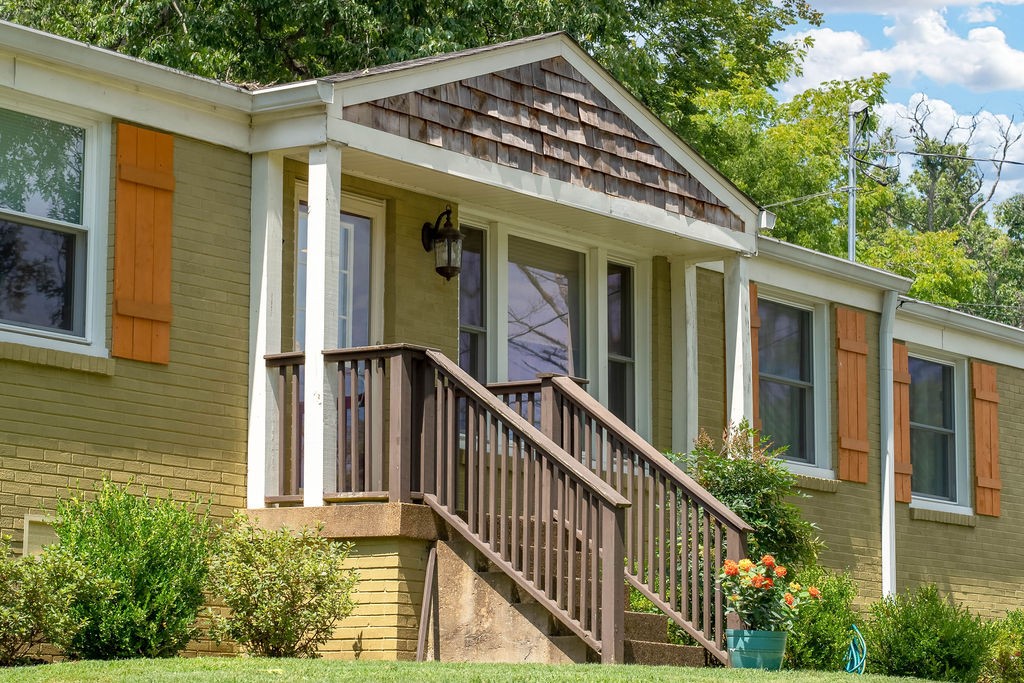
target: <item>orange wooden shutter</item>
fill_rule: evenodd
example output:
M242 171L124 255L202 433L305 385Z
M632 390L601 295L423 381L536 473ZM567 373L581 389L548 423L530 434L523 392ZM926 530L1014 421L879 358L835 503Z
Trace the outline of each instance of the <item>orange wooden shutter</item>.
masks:
M114 356L164 364L169 364L171 309L171 246L172 202L174 186L172 136L121 123L117 127L117 156L113 326L112 335L112 352Z
M993 365L972 361L971 366L972 382L976 493L976 514L992 516L1000 516L1000 497L1001 483L999 463L999 398L996 377L996 369Z
M904 343L893 342L893 388L894 410L894 459L895 481L895 501L909 503L912 496L911 481L912 469L910 447L910 379L908 351Z
M867 379L866 364L868 348L866 340L865 314L851 309L836 307L838 392L839 454L838 459L839 479L866 484L868 480L868 456Z
M753 427L760 432L761 424L759 406L759 329L761 325L759 316L758 303L758 288L756 283L750 282L749 287L750 315L751 374L752 378Z

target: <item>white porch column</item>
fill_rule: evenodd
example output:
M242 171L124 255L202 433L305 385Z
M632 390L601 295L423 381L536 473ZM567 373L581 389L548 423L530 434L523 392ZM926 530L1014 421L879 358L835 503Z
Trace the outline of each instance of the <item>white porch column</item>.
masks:
M696 273L696 262L677 257L670 260L672 345L673 393L672 447L675 452L689 452L699 431L698 404L698 384L699 380Z
M753 423L752 368L750 333L750 315L748 257L740 255L724 258L725 280L724 284L725 304L727 422L734 425L744 418Z
M281 327L283 155L276 152L254 154L252 159L250 313L249 342L249 376L247 462L247 508L263 508L266 494L279 492L280 455L279 406L277 392L276 369L267 369L264 355L280 352Z
M303 506L323 506L325 461L329 457L332 463L336 456L337 412L337 373L324 371L323 350L338 347L338 277L340 242L341 182L341 147L335 144L330 143L309 150L308 173L308 201L305 348L304 421Z

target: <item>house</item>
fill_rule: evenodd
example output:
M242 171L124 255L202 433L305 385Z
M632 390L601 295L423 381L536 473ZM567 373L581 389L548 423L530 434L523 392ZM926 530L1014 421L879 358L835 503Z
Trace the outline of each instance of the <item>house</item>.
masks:
M758 236L771 217L675 136L566 36L557 34L250 92L7 23L0 23L0 448L0 528L25 553L48 541L46 520L67 487L88 487L105 476L210 498L219 516L244 507L268 525L325 522L325 533L357 541L352 563L361 570L359 606L326 650L337 657L407 659L424 650L430 622L444 657L552 659L622 661L627 651L622 584L631 583L723 662L725 617L709 569L743 553L747 525L666 461L661 450L685 450L700 428L714 434L745 417L789 444L790 465L811 497L801 503L827 542L826 564L853 572L865 601L930 580L989 617L1024 605L1016 553L1023 514L1024 467L1012 447L1024 441L1024 331L907 299L904 278ZM448 222L462 231L460 277L438 276L435 263ZM545 634L526 613L557 626Z

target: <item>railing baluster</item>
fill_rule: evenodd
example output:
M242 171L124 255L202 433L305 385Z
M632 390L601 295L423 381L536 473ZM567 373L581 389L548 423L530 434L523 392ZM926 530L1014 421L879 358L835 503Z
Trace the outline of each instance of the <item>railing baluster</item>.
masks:
M657 505L657 530L656 534L658 563L659 587L659 594L664 600L668 595L668 589L666 583L666 554L665 493L665 482L663 477L656 472L654 482L657 487L656 501Z
M711 591L713 584L711 580L711 571L712 566L710 558L710 543L711 539L710 528L710 515L705 509L702 514L703 522L703 536L704 540L703 549L704 571L702 576L703 582L703 617L702 622L704 635L711 636L710 628L711 614Z
M520 492L521 494L519 455L519 438L514 436L510 450L511 479L510 486L511 490L510 511L510 536L509 559L514 568L522 570L522 566L517 566L519 555L518 548L520 533L520 521L519 517L520 509Z
M592 577L589 572L589 544L590 538L589 513L590 505L589 496L584 492L580 492L579 501L581 512L580 526L579 581L579 599L580 619L586 629L590 627L586 617L588 605L588 584Z
M669 603L674 610L679 610L679 605L677 600L678 590L678 548L679 544L678 527L677 491L670 481L668 486L669 492L669 533L668 540L670 544L670 596Z

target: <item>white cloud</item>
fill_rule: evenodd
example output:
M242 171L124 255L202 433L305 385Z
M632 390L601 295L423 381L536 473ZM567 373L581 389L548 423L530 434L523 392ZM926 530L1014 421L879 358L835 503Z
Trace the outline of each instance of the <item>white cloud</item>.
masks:
M1000 13L995 8L988 6L969 7L962 15L962 18L965 22L974 24L981 23L995 23Z
M833 13L870 13L890 15L906 13L914 13L930 9L941 9L949 7L979 7L985 5L1013 6L1018 5L1024 5L1024 0L997 0L993 2L985 0L832 0L819 0L813 3L814 7L827 15Z
M1024 121L1011 121L1009 116L985 111L975 114L958 112L947 102L937 99L929 99L924 94L916 93L905 103L887 103L873 112L878 116L882 128L891 126L898 139L897 150L907 152L913 149L910 134L912 113L919 105L929 112L925 122L925 132L934 137L944 137L951 128L956 127L948 137L951 143L963 143L970 137L968 156L987 159L996 157L1003 138L1002 131L1008 128L1013 136L1024 131ZM1002 178L993 199L997 203L1015 193L1024 192L1024 166L1004 165ZM1007 158L1011 161L1024 163L1024 139L1012 147ZM986 178L985 193L990 187L995 175L995 165L983 161L979 166ZM905 178L912 170L915 159L913 155L903 154L899 159L901 173ZM969 131L973 125L975 129L972 136Z
M852 78L880 71L889 72L895 84L909 85L915 78L924 77L942 85L955 84L976 92L1024 89L1024 52L1009 45L1004 32L995 26L972 28L964 38L951 30L941 12L929 9L913 13L902 13L893 17L893 22L883 30L893 46L882 49L872 49L863 35L853 31L837 31L827 28L815 29L799 34L795 38L812 37L815 43L803 65L804 75L783 86L783 94L790 95L827 80Z

